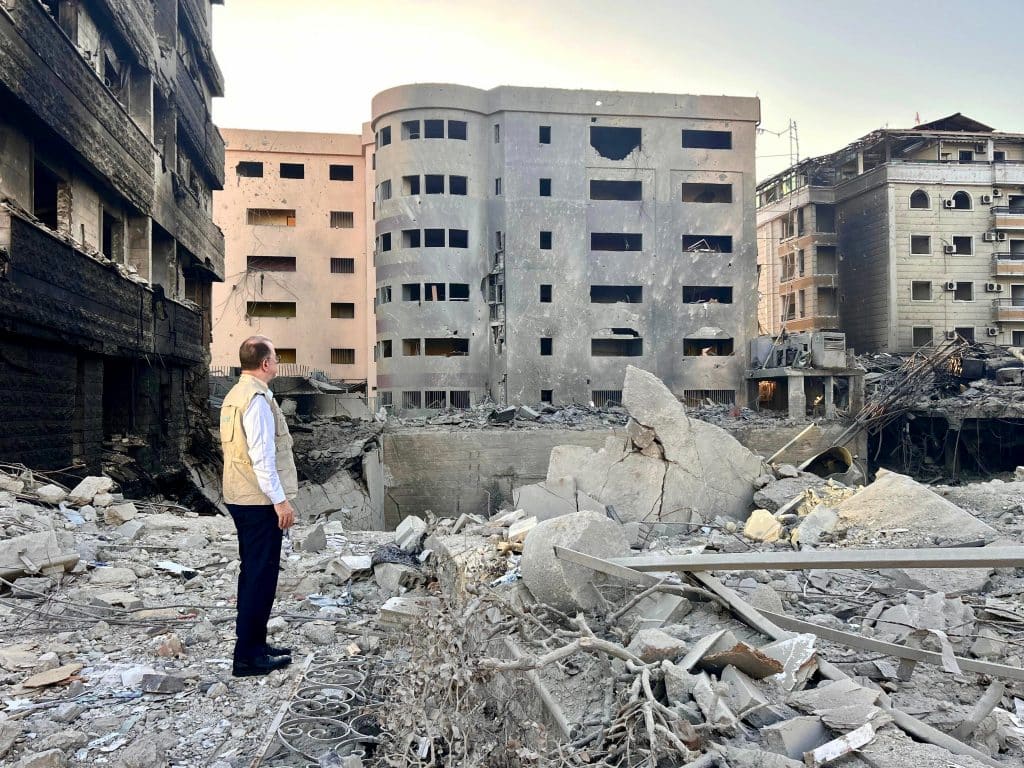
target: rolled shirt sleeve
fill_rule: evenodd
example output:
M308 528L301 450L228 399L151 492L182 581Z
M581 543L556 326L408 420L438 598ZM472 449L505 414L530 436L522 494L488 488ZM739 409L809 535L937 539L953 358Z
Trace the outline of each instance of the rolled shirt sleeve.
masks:
M274 417L267 397L273 397L269 394L265 396L254 396L243 414L243 425L247 440L248 452L259 487L274 505L285 501L286 497L281 484L276 465L276 431Z

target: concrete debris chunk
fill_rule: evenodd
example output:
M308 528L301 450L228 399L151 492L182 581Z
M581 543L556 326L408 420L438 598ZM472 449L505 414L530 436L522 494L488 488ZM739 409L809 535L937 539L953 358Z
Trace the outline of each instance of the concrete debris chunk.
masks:
M104 510L104 521L109 525L119 526L137 517L138 513L137 509L132 502L127 502L109 506Z
M802 496L807 489L812 488L817 489L826 487L827 481L815 475L807 473L798 473L798 476L786 478L774 481L754 493L753 498L754 504L771 512L775 512L789 504L794 498Z
M440 606L440 599L433 597L421 597L397 596L389 599L381 606L377 619L384 625L392 627L403 627L414 623L427 614L437 610Z
M113 480L105 476L89 476L84 479L70 491L66 499L69 504L79 506L94 503L94 499L97 495L108 493L113 486Z
M770 704L766 696L753 680L742 672L731 666L726 666L721 675L721 682L728 686L726 701L731 711L738 717L758 728L780 721L785 717L778 708Z
M783 663L783 671L772 677L784 691L800 690L817 668L816 639L815 635L804 633L771 643L761 648L760 652Z
M185 688L185 680L180 677L170 675L154 674L144 674L141 680L141 690L145 693L168 694L182 692Z
M576 512L577 508L574 497L565 498L552 490L547 482L543 482L519 487L513 490L513 505L526 516L536 517L540 521L551 519L559 516Z
M830 533L838 526L838 515L833 508L825 506L817 506L807 515L793 531L790 537L791 543L803 546L813 546L819 543L823 535Z
M803 757L805 765L809 768L817 768L847 755L870 743L875 738L875 728L868 723L812 750L804 753Z
M128 586L135 583L138 578L134 571L128 568L122 567L102 567L94 569L90 577L90 583L97 586L116 587L121 587Z
M527 516L525 511L517 506L515 509L501 511L492 516L488 521L489 524L496 526L505 527L509 526L515 522L521 520ZM515 495L515 491L512 493Z
M518 520L510 525L507 531L507 540L512 543L522 543L526 540L527 536L538 524L538 517L530 517L524 519Z
M506 424L512 422L516 416L517 408L513 406L510 406L505 408L493 410L488 417L488 422L497 424L499 423Z
M780 479L795 478L800 475L800 471L796 467L791 464L780 464L775 469L775 473Z
M627 648L647 663L676 659L686 652L686 643L657 628L647 628L637 632Z
M358 574L367 572L372 569L372 559L370 555L363 556L349 555L331 559L325 567L326 572L338 583L344 583Z
M0 471L0 491L6 491L15 494L20 494L24 492L25 484L23 480L11 477Z
M24 731L24 727L19 721L4 720L0 720L0 758L5 757L17 739L21 736Z
M540 413L527 406L523 405L518 408L516 413L516 417L523 420L536 421L540 418Z
M33 753L25 755L21 759L15 766L15 768L64 768L68 765L66 756L62 750L58 749L51 749L41 752Z
M767 749L778 754L781 754L793 759L802 760L805 752L810 752L828 742L831 737L819 717L802 716L793 718L764 727L760 731Z
M424 575L414 567L395 563L378 563L374 568L374 577L378 584L384 591L393 595L400 594L403 590L413 589L424 581Z
M594 584L600 583L600 578L591 569L555 558L554 546L561 546L600 558L607 559L628 554L629 547L619 524L594 512L577 512L541 522L533 529L525 542L520 566L523 582L537 599L563 611L574 611L591 608L601 603Z
M35 674L22 681L21 686L28 688L41 688L64 682L76 674L83 668L83 664L79 663L71 663Z
M132 519L117 527L114 532L115 535L128 541L135 541L141 538L145 534L146 530L145 522L140 519Z
M48 484L37 488L34 492L37 498L43 503L56 506L67 497L67 492L58 486L53 484Z
M743 533L745 537L754 541L760 541L768 543L780 540L782 532L782 524L767 509L756 509L750 515L744 524Z
M316 553L323 552L327 547L327 538L324 525L322 523L317 525L306 534L302 541L302 552Z
M9 579L26 574L35 574L44 570L49 573L51 569L62 570L69 570L78 562L79 556L70 546L65 547L54 531L45 531L38 533L31 533L0 540L0 576Z
M427 525L424 519L416 516L407 516L399 525L395 532L395 542L398 547L407 552L413 552L419 549L422 542L427 533Z
M744 673L754 679L760 680L783 671L783 663L777 659L769 656L744 642L739 642L731 647L705 655L700 662L701 667L716 674L721 673L727 666Z
M977 658L992 660L997 660L1006 655L1007 643L998 632L989 627L983 627L978 632L977 638L971 646L970 651L971 655Z

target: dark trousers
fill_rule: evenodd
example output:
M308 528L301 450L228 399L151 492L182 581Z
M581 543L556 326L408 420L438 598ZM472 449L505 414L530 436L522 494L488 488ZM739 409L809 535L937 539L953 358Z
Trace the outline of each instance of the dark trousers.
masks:
M267 626L276 592L283 533L278 525L278 518L272 505L244 505L226 504L237 528L240 559L237 606L235 660L250 660L265 653Z

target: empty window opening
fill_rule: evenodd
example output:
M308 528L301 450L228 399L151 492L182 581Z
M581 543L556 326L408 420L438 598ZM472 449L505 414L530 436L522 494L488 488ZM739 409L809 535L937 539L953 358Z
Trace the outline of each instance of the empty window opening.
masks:
M350 164L329 164L329 179L332 181L354 181L354 166Z
M443 356L448 357L469 355L469 340L456 338L428 338L424 340L425 344L425 354L428 356Z
M304 164L300 163L281 163L279 169L280 178L287 179L304 179Z
M553 389L541 389L540 392L540 403L551 404L553 403Z
M382 233L379 237L380 251L385 252L390 251L392 247L392 237L390 232Z
M963 210L970 210L972 207L972 201L970 195L964 191L958 191L952 196L953 208Z
M467 122L458 120L448 120L447 126L448 128L448 138L456 140L467 140Z
M403 409L417 409L421 408L421 393L418 391L403 391Z
M495 178L495 195L499 197L502 193L502 179L502 177Z
M388 179L381 182L377 187L377 201L382 202L391 199L392 195L391 179Z
M911 298L915 301L932 301L932 281L912 281L912 294Z
M993 162L1006 162L1006 152L1002 150L993 150ZM1017 346L1017 342L1015 340L1014 345ZM1013 333L1019 333L1018 331Z
M355 348L331 348L331 364L354 365L355 363Z
M916 235L911 235L911 254L922 255L927 255L931 253L930 236Z
M540 144L551 144L551 127L543 125L539 127L539 134L538 139Z
M419 283L414 283L410 284L402 284L402 300L419 302L421 299L421 287Z
M837 300L835 287L817 287L817 314L823 316L830 316L837 315Z
M378 130L376 137L377 141L377 149L388 145L391 143L391 126L385 126Z
M710 235L682 235L682 250L688 252L707 252L732 253L732 236Z
M403 356L421 356L421 340L418 338L407 339L402 339L402 352Z
M1024 346L1024 331L1019 331L1015 330L1011 332L1011 344L1017 347Z
M684 340L684 356L728 356L733 354L734 341L731 337L726 339L688 339Z
M296 257L274 256L259 256L249 255L247 258L247 271L296 272Z
M40 222L54 231L58 230L59 189L66 186L60 178L39 162L35 162L33 168L33 213ZM64 213L70 214L70 210Z
M967 281L962 282L956 282L953 294L953 301L969 302L974 300L974 286L973 282Z
M251 301L247 303L247 309L246 314L250 317L287 318L292 318L296 317L296 302Z
M600 339L591 339L591 357L638 357L643 355L643 339L637 338L613 339L604 338Z
M330 228L354 228L354 213L350 211L330 211Z
M416 248L420 247L421 241L421 232L417 229L413 229L409 230L402 230L402 248Z
M500 129L500 124L494 124L493 129L494 143L499 143L501 134Z
M423 290L424 300L429 302L446 301L446 283L424 283Z
M719 150L728 150L732 148L732 132L724 131L696 130L682 130L682 147Z
M686 286L684 285L682 289L682 297L683 303L716 303L731 304L733 301L733 288L730 286Z
M590 303L643 303L643 287L639 285L590 285Z
M427 174L424 178L424 192L429 195L434 194L444 194L444 175L436 174Z
M381 304L391 303L392 299L392 287L389 285L378 288L378 302Z
M539 196L544 197L550 197L552 192L551 178L539 178Z
M403 191L403 195L420 195L420 175L409 175L402 177Z
M912 345L915 347L920 347L932 344L934 335L934 331L932 327L914 327L912 330Z
M974 152L970 150L958 150L958 162L962 164L968 164L974 162Z
M604 180L592 179L590 183L590 200L636 201L642 201L643 181L634 181Z
M445 135L445 128L443 120L433 119L428 120L424 120L424 138L429 139L442 139Z
M393 343L391 339L381 340L380 348L381 350L381 357L385 358L389 358L393 356Z
M297 350L294 348L281 348L279 347L275 349L279 363L286 364L295 364L297 361Z
M468 248L468 230L460 229L450 229L448 232L448 245L452 248Z
M247 177L262 178L264 174L263 162L253 161L240 161L236 166L236 175L240 177Z
M622 390L593 390L591 393L591 398L596 408L606 408L614 406L620 406L622 401Z
M928 193L920 189L913 192L910 197L910 209L930 209L930 199Z
M821 204L814 204L815 218L815 231L819 233L835 233L835 208L833 205Z
M445 230L443 229L430 228L424 230L424 243L425 247L445 247Z
M463 196L467 194L468 180L467 176L451 175L449 178L449 194L454 195L461 195Z
M552 231L540 231L539 236L539 249L544 250L550 250L552 247Z
M601 126L590 126L590 144L600 156L610 160L622 160L641 147L641 128L636 128Z
M598 251L642 251L642 234L638 233L591 233L591 250Z
M539 339L540 345L540 356L552 356L553 352L553 339L550 337L542 337Z
M707 204L722 203L732 203L732 185L715 183L682 183L681 188L681 199L683 203L703 203Z
M296 213L295 209L273 209L251 208L246 210L247 220L247 224L252 225L275 226L287 226L292 227L296 226Z
M103 208L102 215L101 248L100 249L104 256L113 261L124 262L124 239L123 222Z
M542 303L552 303L553 287L551 284L541 284L539 292L539 301Z
M836 246L816 246L816 273L824 275L837 275L838 265Z
M972 327L956 327L954 330L956 334L965 340L973 343L975 340L975 329Z
M331 317L334 319L353 319L355 316L355 304L350 302L331 302Z
M421 138L420 120L413 120L411 121L403 121L401 125L402 131L402 140L415 140Z
M424 405L425 409L440 410L447 408L447 392L444 390L428 390L424 392Z
M448 301L469 301L470 295L469 288L469 284L463 283L450 283L448 287Z
M379 394L381 406L393 406L393 393L390 391L381 391Z
M971 255L973 252L973 238L970 236L953 236L952 239L955 253L959 255Z
M682 401L686 406L696 408L706 404L725 405L735 405L735 390L719 390L699 389L683 390Z

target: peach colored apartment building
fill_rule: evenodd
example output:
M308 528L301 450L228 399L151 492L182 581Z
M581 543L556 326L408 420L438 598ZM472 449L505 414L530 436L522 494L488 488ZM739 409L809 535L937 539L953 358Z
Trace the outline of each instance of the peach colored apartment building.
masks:
M212 360L214 368L236 366L239 342L257 332L273 338L286 374L305 374L319 369L334 381L367 382L367 393L373 396L373 352L375 333L372 298L375 286L371 253L367 248L367 206L372 204L372 182L368 191L366 152L372 150L361 135L224 129L226 170L224 189L214 195L214 219L225 235L225 282L214 285Z

